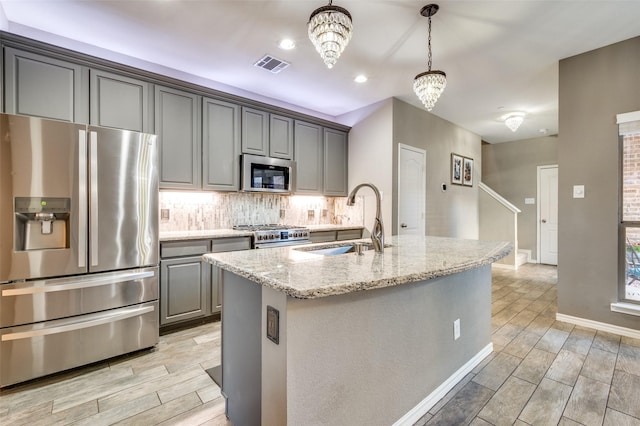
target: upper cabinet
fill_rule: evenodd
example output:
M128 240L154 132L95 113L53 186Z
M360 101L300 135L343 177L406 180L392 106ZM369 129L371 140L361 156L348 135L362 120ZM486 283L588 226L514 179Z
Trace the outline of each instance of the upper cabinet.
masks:
M19 114L82 123L87 123L89 110L88 99L88 68L68 62L29 52L25 52L8 47L4 48L5 62L5 79L4 83L5 93L5 112L13 114Z
M300 194L322 194L323 190L323 150L322 127L314 124L296 120L294 128L294 149L296 165L295 188L295 193Z
M347 132L326 128L313 124L295 120L294 148L296 165L296 194L306 194L336 196L348 196L348 175L347 171L348 153Z
M203 188L212 190L233 191L239 190L240 131L240 106L215 99L204 98L203 105Z
M274 114L270 114L269 139L269 156L278 158L289 159L293 159L294 145L294 128L293 124L294 120L290 118Z
M324 156L323 179L323 191L325 195L334 196L348 196L348 155L347 134L341 131L324 128Z
M3 82L1 95L7 113L26 115L156 134L158 138L160 189L238 191L240 187L240 157L241 153L296 160L295 193L302 194L347 196L347 133L336 129L331 124L327 127L295 118L301 115L266 106L255 108L240 98L226 95L166 77L154 75L122 65L57 48L13 35L0 35L4 54Z
M242 107L242 153L257 155L267 156L269 151L269 113L251 108Z
M184 91L159 86L155 86L155 132L158 136L160 167L160 187L176 189L201 189L201 97Z
M247 107L242 107L242 153L288 159L293 159L293 119L286 117Z
M150 83L128 77L103 71L91 70L90 75L90 95L91 105L90 124L142 132L153 132L149 117L149 109Z

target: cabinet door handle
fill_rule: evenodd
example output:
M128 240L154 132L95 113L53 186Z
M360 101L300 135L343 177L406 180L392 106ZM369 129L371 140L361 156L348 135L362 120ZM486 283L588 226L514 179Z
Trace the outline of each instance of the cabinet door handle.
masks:
M401 226L401 228L406 228L409 226L405 223L402 223Z
M548 222L547 221L546 219L542 219L541 221L543 224Z

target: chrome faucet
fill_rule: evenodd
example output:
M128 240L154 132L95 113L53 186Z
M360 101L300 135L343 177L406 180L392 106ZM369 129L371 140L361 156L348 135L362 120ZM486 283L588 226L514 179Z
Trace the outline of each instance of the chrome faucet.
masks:
M353 206L355 203L355 197L359 189L365 186L370 187L376 195L376 215L373 228L371 234L372 243L376 253L383 253L384 245L384 228L381 215L381 196L377 187L369 183L363 183L358 185L352 190L348 196L347 203L348 206Z

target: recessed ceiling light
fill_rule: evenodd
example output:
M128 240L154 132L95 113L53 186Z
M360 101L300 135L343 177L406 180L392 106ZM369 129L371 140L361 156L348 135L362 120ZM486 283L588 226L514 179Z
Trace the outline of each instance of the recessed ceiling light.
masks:
M355 82L359 83L363 83L367 81L368 80L367 76L361 74L361 75L356 76L354 79Z
M278 44L279 47L284 50L290 50L295 48L295 41L291 39L282 39Z

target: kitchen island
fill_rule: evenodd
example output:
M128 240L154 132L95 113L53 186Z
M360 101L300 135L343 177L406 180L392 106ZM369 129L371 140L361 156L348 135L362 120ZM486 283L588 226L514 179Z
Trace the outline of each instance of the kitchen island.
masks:
M204 255L205 260L223 269L222 355L222 390L227 400L227 415L234 424L253 425L376 424L413 424L450 389L491 352L491 263L511 252L511 244L432 237L393 237L383 254L368 251L329 256L313 253L314 245ZM460 336L454 339L454 321L459 324ZM324 248L345 243L320 244Z

